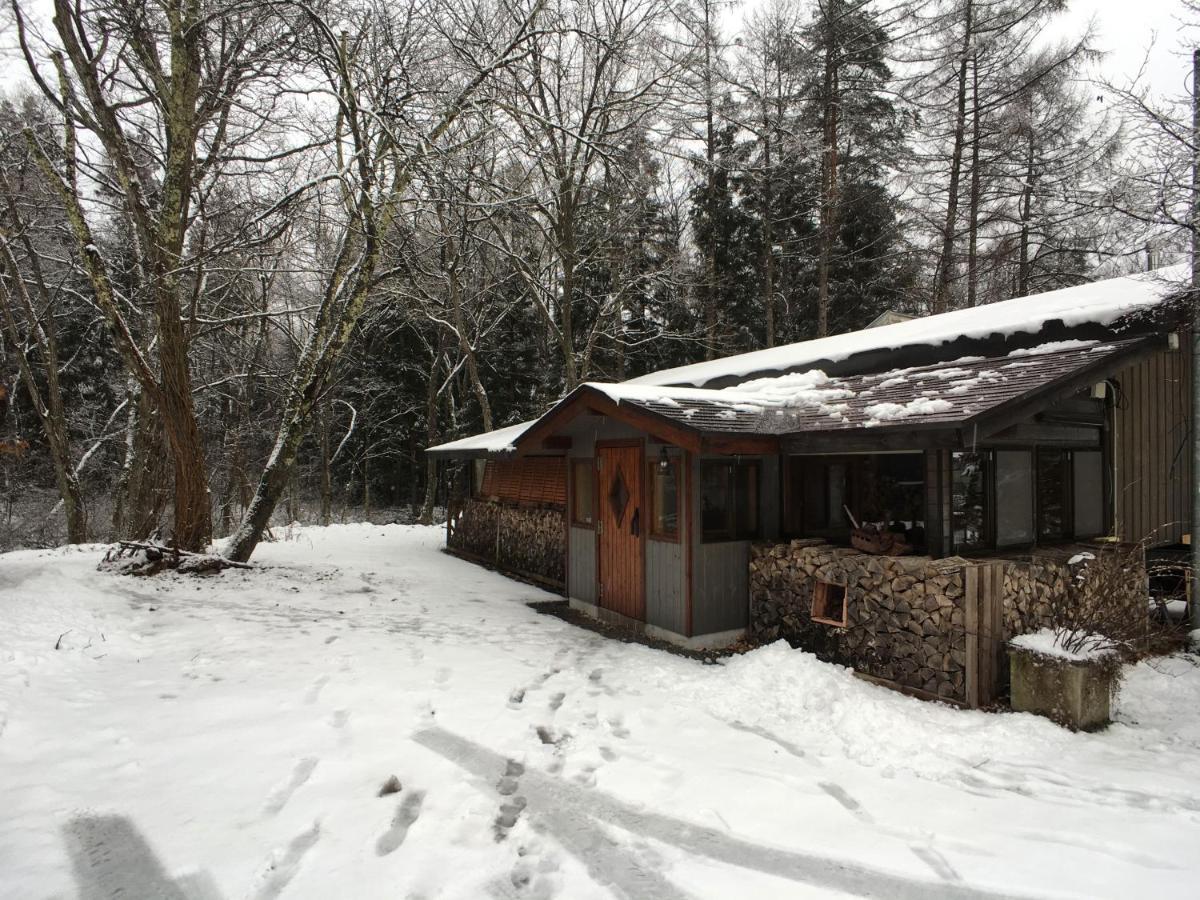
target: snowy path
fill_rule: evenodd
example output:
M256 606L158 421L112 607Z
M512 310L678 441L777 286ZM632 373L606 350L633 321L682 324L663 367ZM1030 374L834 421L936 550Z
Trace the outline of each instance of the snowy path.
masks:
M547 594L439 553L437 529L347 526L300 531L298 539L262 547L263 572L230 571L210 580L121 578L95 572L96 548L0 555L0 897L331 898L680 898L869 896L922 898L1195 896L1200 863L1192 850L1200 837L1200 668L1185 656L1138 668L1126 683L1118 723L1102 736L1071 735L1031 716L968 714L904 698L777 645L715 667L609 640L524 607ZM399 793L376 796L391 774L403 784Z

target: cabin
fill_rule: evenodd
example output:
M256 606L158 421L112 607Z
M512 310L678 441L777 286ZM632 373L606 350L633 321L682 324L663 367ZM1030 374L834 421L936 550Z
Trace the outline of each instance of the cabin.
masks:
M749 635L758 640L783 639L911 692L972 706L986 705L1003 687L1003 641L1106 601L1119 579L1146 578L1130 561L1139 547L1179 545L1190 532L1190 366L1177 292L1187 273L1169 268L923 318L895 320L855 332L683 366L618 383L583 383L535 420L429 448L435 459L465 461L463 490L450 509L447 543L451 551L556 586L576 609L688 647L719 647ZM1126 615L1145 620L1144 599Z

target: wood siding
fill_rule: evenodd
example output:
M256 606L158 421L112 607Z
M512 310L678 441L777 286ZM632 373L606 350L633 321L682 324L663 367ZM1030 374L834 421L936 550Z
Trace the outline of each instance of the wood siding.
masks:
M1124 541L1147 540L1151 545L1178 542L1190 529L1190 493L1192 478L1188 423L1190 419L1190 366L1187 352L1163 350L1120 372L1116 378L1119 388L1112 414L1113 480L1116 535ZM1185 336L1181 344L1189 346Z
M528 457L511 460L488 460L484 466L479 493L480 497L501 502L532 506L549 506L562 509L566 504L566 472L564 457Z
M731 541L715 543L701 543L695 558L696 569L693 582L693 634L702 635L747 627L749 596L749 571L750 541Z
M594 529L571 526L569 530L568 576L567 580L568 596L593 604L597 602L596 579L596 535Z
M646 623L679 634L686 634L686 614L685 543L650 539L646 545Z

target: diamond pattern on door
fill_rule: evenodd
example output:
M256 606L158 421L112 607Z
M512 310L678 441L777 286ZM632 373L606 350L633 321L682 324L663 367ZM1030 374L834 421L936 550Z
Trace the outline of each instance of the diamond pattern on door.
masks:
M608 497L609 503L617 525L622 525L623 517L631 496L626 484L623 471L618 466Z

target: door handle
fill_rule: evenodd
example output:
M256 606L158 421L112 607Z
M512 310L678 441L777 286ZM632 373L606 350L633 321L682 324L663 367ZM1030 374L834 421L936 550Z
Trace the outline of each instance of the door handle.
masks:
M640 507L636 508L632 518L630 527L631 533L634 537L640 537Z

